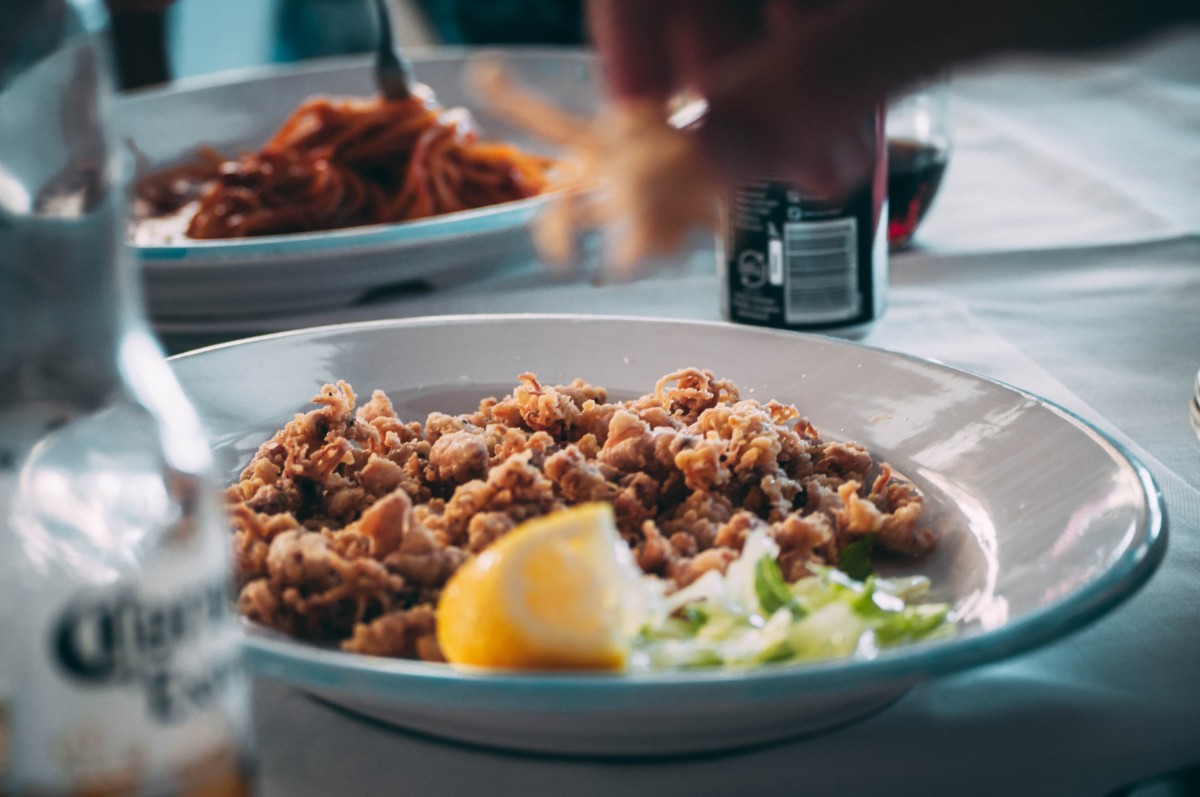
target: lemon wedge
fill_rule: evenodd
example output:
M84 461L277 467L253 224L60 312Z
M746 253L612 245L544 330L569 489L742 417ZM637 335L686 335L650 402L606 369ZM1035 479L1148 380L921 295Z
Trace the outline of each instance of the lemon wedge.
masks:
M629 659L628 612L640 574L625 543L619 538L611 505L591 502L525 522L458 569L446 585L438 603L437 639L444 655L453 664L522 669L622 669Z

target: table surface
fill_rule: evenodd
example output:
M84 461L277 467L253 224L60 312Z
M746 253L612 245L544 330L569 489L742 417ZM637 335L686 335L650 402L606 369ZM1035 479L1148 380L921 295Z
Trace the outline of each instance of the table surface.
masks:
M1036 652L917 686L894 705L865 721L811 738L735 754L649 763L549 759L470 749L363 722L276 683L258 682L254 692L263 795L350 794L678 794L775 793L802 782L810 793L1102 795L1200 761L1200 612L1195 576L1200 570L1200 443L1189 427L1187 409L1200 361L1200 30L1163 38L1132 50L1074 59L1003 59L954 77L955 147L943 189L912 250L891 258L891 307L864 343L930 358L1008 382L1062 404L1114 435L1149 466L1164 495L1169 521L1169 553L1148 586L1097 624ZM711 252L700 246L679 266L634 283L594 287L584 278L548 284L533 264L430 293L391 296L320 320L485 312L586 312L719 319L717 281Z

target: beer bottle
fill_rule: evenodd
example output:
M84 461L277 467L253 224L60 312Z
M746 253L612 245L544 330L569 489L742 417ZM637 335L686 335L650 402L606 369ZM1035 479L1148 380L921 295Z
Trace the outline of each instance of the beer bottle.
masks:
M124 197L120 162L105 125L111 93L101 5L62 0L5 0L5 23L0 28L0 795L242 795L250 793L248 704L228 586L229 540L210 469L210 453L194 412L179 388L144 320L136 274L125 250Z

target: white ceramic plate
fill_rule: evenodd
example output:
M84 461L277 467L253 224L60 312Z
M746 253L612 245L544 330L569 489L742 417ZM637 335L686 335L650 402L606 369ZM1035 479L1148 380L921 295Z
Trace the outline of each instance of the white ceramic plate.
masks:
M287 681L346 708L403 727L478 744L547 752L596 755L670 754L731 748L816 731L866 715L886 705L922 679L995 661L1061 637L1110 610L1150 577L1166 545L1161 501L1147 471L1095 428L1038 397L940 365L840 341L723 324L606 317L530 316L443 317L326 327L229 344L173 358L173 366L212 435L223 474L231 482L261 442L307 404L325 383L342 377L363 396L378 388L389 392L402 419L423 419L429 411L467 412L484 396L506 394L525 370L552 384L582 376L622 399L650 391L659 377L682 366L702 366L736 382L747 397L793 402L828 439L855 439L914 480L927 495L928 520L942 538L935 554L915 568L933 579L934 599L951 601L961 622L954 637L886 651L874 659L768 666L748 671L705 670L633 675L466 673L441 665L367 657L320 648L251 627L246 638L251 659L261 674Z
M320 232L223 240L187 240L162 245L134 244L134 251L141 262L150 314L157 319L210 319L253 316L349 305L374 290L418 279L447 284L533 258L526 224L545 199L535 198L416 221ZM121 97L114 115L119 137L147 157L151 168L159 168L193 156L198 145L209 144L228 154L260 147L301 101L315 94L365 96L375 93L370 61L355 57L238 71ZM568 109L593 111L599 101L594 58L581 50L496 50L507 59L517 80ZM546 146L501 123L470 96L462 80L463 66L473 51L435 49L411 54L416 76L432 88L444 107L469 107L485 137L510 141L546 153Z

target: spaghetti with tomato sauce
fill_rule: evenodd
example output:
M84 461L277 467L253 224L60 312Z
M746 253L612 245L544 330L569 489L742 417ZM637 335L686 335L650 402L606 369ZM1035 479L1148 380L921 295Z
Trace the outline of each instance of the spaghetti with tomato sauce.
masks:
M196 239L217 239L316 231L380 223L407 221L532 197L547 190L554 159L526 152L511 144L481 140L466 109L442 109L425 86L407 99L393 102L382 98L311 98L300 105L261 149L229 160L204 147L196 160L154 173L138 181L135 215L139 220L187 215L186 236Z

